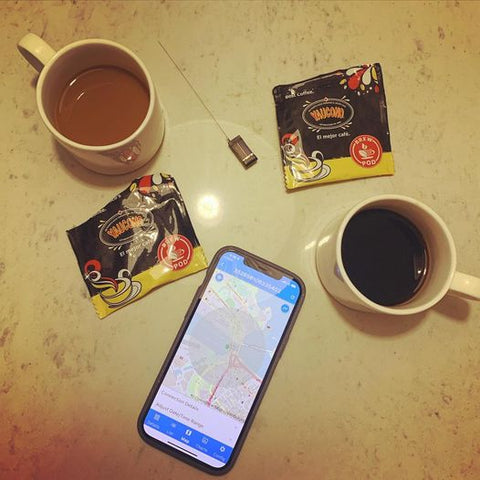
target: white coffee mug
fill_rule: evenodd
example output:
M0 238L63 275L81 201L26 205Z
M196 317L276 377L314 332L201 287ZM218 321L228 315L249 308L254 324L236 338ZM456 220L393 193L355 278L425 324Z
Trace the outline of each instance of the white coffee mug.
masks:
M165 128L165 116L150 75L141 60L132 52L120 44L105 39L90 39L77 41L66 46L56 52L43 40L35 34L29 33L22 38L17 45L20 52L39 73L36 95L38 108L43 121L55 139L74 155L83 166L99 173L115 175L127 173L137 169L150 161L162 144ZM85 145L74 141L61 134L55 126L53 119L57 101L67 83L79 73L95 66L114 66L127 70L143 83L149 92L149 103L147 113L141 124L131 135L113 144L97 146Z
M399 195L379 195L367 199L357 204L341 217L334 220L327 226L320 236L316 253L316 267L321 281L326 290L338 301L344 305L356 310L396 315L406 315L419 313L433 306L447 294L457 295L470 300L480 300L480 278L465 274L456 271L456 250L452 236L443 220L428 206L412 198ZM428 252L429 262L428 272L422 285L409 301L392 306L385 306L374 302L361 293L349 277L342 259L342 241L347 225L354 215L361 211L376 208L385 209L398 213L412 222L424 238Z

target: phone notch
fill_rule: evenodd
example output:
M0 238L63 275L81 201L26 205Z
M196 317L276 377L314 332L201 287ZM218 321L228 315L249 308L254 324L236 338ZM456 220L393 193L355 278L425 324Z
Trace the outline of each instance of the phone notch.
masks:
M277 280L281 280L283 278L283 274L280 270L275 268L274 266L257 259L253 258L246 257L244 260L244 264L249 267L273 278Z

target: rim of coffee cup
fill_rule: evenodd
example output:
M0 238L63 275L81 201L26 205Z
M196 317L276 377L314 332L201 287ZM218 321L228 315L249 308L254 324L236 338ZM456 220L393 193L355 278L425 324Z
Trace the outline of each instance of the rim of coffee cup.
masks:
M413 198L403 195L387 194L370 197L358 203L350 209L344 217L339 228L335 248L337 263L342 279L356 296L367 306L371 309L381 313L397 315L409 315L422 312L430 308L440 301L447 293L452 282L456 269L456 250L453 238L446 224L440 216L433 210L425 204ZM447 276L441 288L436 295L419 306L411 307L408 306L410 302L416 295L409 301L393 306L386 306L375 303L359 291L349 277L343 264L341 251L343 234L348 223L353 216L366 207L377 204L381 201L400 201L413 205L424 212L435 221L442 231L450 250L450 257L451 259Z
M43 68L40 73L37 85L36 94L37 105L42 119L49 130L60 141L78 149L95 152L102 152L118 148L128 144L133 140L143 131L152 115L156 99L156 94L152 78L146 67L142 61L136 54L126 47L116 42L106 39L92 38L75 41L59 49ZM50 120L44 108L42 98L42 93L44 84L50 70L57 60L66 53L74 49L87 44L98 44L107 45L118 49L129 55L135 61L142 71L147 81L149 94L149 104L147 112L142 122L133 133L124 139L111 144L101 145L93 145L83 144L70 139L61 133L53 124Z

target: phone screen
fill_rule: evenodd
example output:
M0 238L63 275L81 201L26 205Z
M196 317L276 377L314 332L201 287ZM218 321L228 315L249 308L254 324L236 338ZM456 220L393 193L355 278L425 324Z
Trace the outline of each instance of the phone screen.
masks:
M279 269L272 276L271 271L259 268L260 263L249 263L249 259L240 251L226 251L220 255L192 311L189 323L162 375L153 399L144 414L142 427L147 436L216 469L224 468L229 461L262 388L269 375L275 355L281 353L279 347L286 339L289 323L302 296L302 286L296 279Z

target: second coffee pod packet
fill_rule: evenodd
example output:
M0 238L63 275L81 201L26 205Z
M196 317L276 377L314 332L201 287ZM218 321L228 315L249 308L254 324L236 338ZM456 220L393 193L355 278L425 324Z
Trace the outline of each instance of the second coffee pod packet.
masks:
M312 185L368 177L394 174L394 166L391 148L381 64L375 63L340 70L291 84L277 86L273 89L285 180L287 189L295 189Z
M98 316L103 318L118 309L142 297L155 288L206 268L207 262L202 248L196 236L181 195L174 178L165 174L156 174L142 177L134 180L127 189L122 192L91 218L79 226L71 229L67 233L92 301Z

